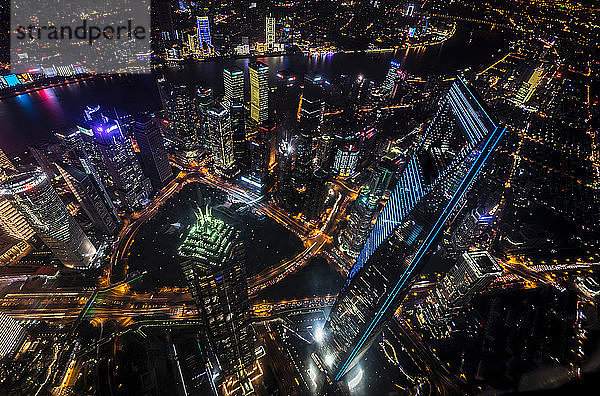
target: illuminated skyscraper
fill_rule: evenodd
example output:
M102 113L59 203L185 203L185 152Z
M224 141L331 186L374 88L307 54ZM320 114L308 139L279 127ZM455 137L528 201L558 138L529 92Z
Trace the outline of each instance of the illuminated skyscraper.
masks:
M293 201L295 202L294 206L297 206L300 210L304 209L302 204L305 200L305 194L308 187L313 170L312 169L313 154L312 137L301 134L296 140L296 153L295 164L291 179L292 183L294 197Z
M52 178L54 178L57 174L56 168L52 162L50 161L51 155L46 146L39 146L31 145L27 147L29 151L37 163L41 170Z
M269 50L272 50L274 46L275 40L275 18L271 16L266 16L265 21L265 42Z
M325 103L324 100L324 93L321 85L323 82L323 77L309 72L304 78L304 88L302 94L300 108L300 117L299 121L302 134L313 137L317 137L323 122L324 110Z
M153 0L151 4L152 9L151 22L152 42L161 52L169 48L179 40L179 35L173 22L173 17L172 2L168 0Z
M481 208L476 208L469 212L462 220L450 238L450 243L453 250L457 252L461 252L469 248L475 239L489 226L493 223L495 217L483 212Z
M0 150L0 178L5 178L13 172L16 172L16 169L10 160L6 155L3 150Z
M99 183L92 173L88 173L71 165L57 164L59 172L77 199L82 208L96 229L101 232L109 235L113 235L117 234L120 228L121 222L112 202L109 198L103 186Z
M327 171L329 171L331 167L332 161L332 155L334 143L334 139L330 135L324 134L318 137L316 147L316 151L314 163L316 168L322 168Z
M0 312L0 334L2 334L0 342L0 359L14 352L22 343L26 335L25 329L15 320L2 312Z
M197 17L197 26L198 42L200 47L205 53L209 51L212 46L211 32L210 27L210 21L208 17L204 16L201 17Z
M163 108L164 122L161 126L161 131L166 143L169 147L179 147L179 140L176 133L173 122L174 118L173 114L174 110L173 103L174 105L174 86L163 76L157 76L157 87L161 101L162 107Z
M488 288L495 279L502 275L503 270L494 258L485 250L465 252L460 256L456 265L452 267L427 297L423 303L419 305L419 313L417 317L419 321L425 328L429 329L434 336L442 338L449 336L453 327L455 315L464 309L474 296Z
M410 158L405 164L398 182L372 230L337 299L324 328L324 339L321 356L336 380L341 379L369 347L392 316L409 289L412 281L437 245L438 237L478 175L503 134L505 130L490 118L484 105L460 77L452 86L434 120L429 124L424 137L416 146Z
M97 251L79 225L71 215L52 186L47 175L39 171L32 171L13 176L0 184L0 194L12 203L38 235L54 254L67 268L88 268Z
M212 88L199 87L196 91L196 98L195 96L197 113L197 132L199 147L210 152L211 149L211 140L209 126L208 111L214 106L213 93Z
M351 211L347 228L340 234L340 248L350 256L356 258L359 254L372 228L372 222L377 213L378 205L391 180L393 165L386 161L381 161L372 171L370 177L366 185L362 187L354 203Z
M130 209L134 208L147 198L152 190L150 181L143 173L137 158L135 155L131 141L123 135L119 121L105 119L103 123L94 125L93 127L96 146L110 180L111 184L110 189L123 206Z
M77 130L63 134L58 132L55 136L59 139L62 152L62 161L66 164L71 165L79 169L83 169L86 174L92 174L104 191L101 195L106 195L106 186L112 186L112 180L96 144L94 132L91 128L82 127L78 127Z
M187 158L192 158L198 156L199 142L197 134L198 115L193 90L184 84L178 84L173 87L170 97L170 102L171 108L169 113L170 117L170 124L175 136L177 143L177 147Z
M224 68L223 73L224 85L225 99L229 104L236 103L244 103L244 77L243 70L235 66Z
M438 312L441 315L448 313L454 309L462 307L470 301L475 294L484 290L498 277L502 274L503 270L497 262L487 251L480 250L462 253L458 262L444 277L430 296L429 301L435 300L435 304Z
M0 231L20 240L28 240L35 235L34 231L29 225L21 213L16 209L12 203L3 197L0 197Z
M293 156L294 151L292 138L283 137L278 145L277 156L276 179L277 179L276 198L281 206L289 210L293 209L291 200L292 194L292 178Z
M245 128L244 114L244 107L242 102L233 102L229 107L233 145L233 151L234 159L237 168L241 170L245 168L249 163L248 156L248 152Z
M149 117L142 117L135 120L133 131L135 140L140 151L144 173L148 176L154 189L158 190L165 186L173 176L167 153L164 146L164 142L159 129Z
M197 223L192 226L185 240L178 250L181 266L193 297L206 326L201 338L203 349L211 351L207 355L209 377L216 382L220 382L227 378L236 377L241 382L247 381L247 374L255 362L253 332L251 324L251 314L248 296L245 263L245 250L238 230L213 214L211 209L207 208L205 213L199 210Z
M251 97L250 104L251 118L260 125L269 118L269 83L268 66L260 62L252 62L248 65L250 80L250 91Z
M351 175L355 172L359 157L359 150L358 145L354 142L349 141L339 145L336 151L334 159L333 170L334 172L343 177L346 177Z
M305 189L313 171L314 150L313 149L315 139L319 134L323 120L324 110L324 104L323 91L321 85L323 80L322 76L316 75L312 73L308 73L304 78L304 87L302 93L300 104L300 113L299 120L300 136L297 142L297 146L296 161L294 173L294 187L300 191Z
M35 233L31 227L28 224L25 219L15 208L13 204L4 198L0 196L0 231L10 236L20 240L29 240ZM0 183L6 180L12 175L16 174L17 170L10 160L2 150L0 150Z
M388 96L392 94L396 81L404 76L404 72L402 71L401 66L397 61L391 61L387 74L384 81L382 85L382 89L384 93Z
M219 106L211 108L208 112L208 121L211 144L211 150L215 168L222 173L228 175L232 173L234 165L233 140L229 112L224 108Z

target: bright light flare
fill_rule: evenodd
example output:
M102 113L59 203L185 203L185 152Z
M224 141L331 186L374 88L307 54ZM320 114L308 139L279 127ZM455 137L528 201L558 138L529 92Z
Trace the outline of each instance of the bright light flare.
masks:
M316 330L314 336L313 336L316 342L320 344L323 341L324 337L323 329L321 328L320 328Z
M351 379L348 383L349 388L352 389L356 387L360 382L362 379L363 375L363 371L364 370L360 369L356 376Z
M331 354L327 354L324 360L325 364L331 367L334 362L334 356Z

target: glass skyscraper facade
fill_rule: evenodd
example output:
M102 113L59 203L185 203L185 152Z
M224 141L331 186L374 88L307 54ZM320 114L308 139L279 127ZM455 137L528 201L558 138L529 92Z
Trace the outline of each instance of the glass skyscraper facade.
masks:
M95 141L109 179L112 190L123 206L132 209L139 205L143 200L148 198L149 194L152 190L151 182L143 173L140 164L135 155L131 141L124 136L119 122L114 120L105 119L103 124L93 124L94 137Z
M65 267L88 268L96 253L96 249L60 199L57 193L52 186L47 175L39 171L31 171L10 177L0 185L0 195L9 200L27 221L36 233L62 263Z
M166 185L173 175L169 160L159 128L149 117L144 116L137 119L134 124L134 136L140 151L141 163L143 170L150 180L154 189L159 189Z
M243 70L235 66L230 67L224 68L223 73L225 100L230 106L234 103L244 103L244 77Z
M204 16L202 17L197 17L197 23L198 39L199 45L203 48L212 46L211 32L210 27L210 21L208 17Z
M218 386L223 380L232 378L242 383L248 383L247 374L255 363L254 350L254 334L252 329L245 266L245 251L239 230L218 217L207 207L204 211L199 209L197 222L193 225L183 243L178 250L181 266L204 324L201 340L205 352L210 379Z
M229 112L224 108L219 106L211 109L207 112L212 155L215 167L219 172L227 174L231 172L234 165L233 139L232 135L230 117Z
M95 228L102 233L109 235L116 235L120 229L121 221L112 202L109 198L104 188L93 175L71 165L57 164L57 168Z
M199 122L194 90L184 84L175 84L170 94L170 105L169 112L171 128L174 134L178 149L185 156L189 158L193 158L197 156L199 148L198 125Z
M269 88L268 81L269 77L268 72L268 66L260 62L253 62L248 65L250 80L250 111L251 117L256 123L261 124L269 118Z
M504 132L504 128L493 121L483 105L463 80L458 79L444 98L440 108L434 119L428 126L421 140L401 171L398 182L372 230L326 322L321 352L323 360L337 381L351 368L368 348L395 311L407 292L412 280L437 244L439 234L485 164Z

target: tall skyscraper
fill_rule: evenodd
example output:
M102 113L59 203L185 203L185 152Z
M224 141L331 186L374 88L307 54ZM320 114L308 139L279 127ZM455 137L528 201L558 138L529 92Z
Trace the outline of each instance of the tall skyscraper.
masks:
M26 335L25 328L22 326L15 320L2 312L0 312L0 333L2 337L0 341L0 359L13 353L22 343Z
M54 165L50 160L51 156L48 151L47 146L39 147L32 145L27 147L29 151L34 158L41 170L52 178L57 175L56 167Z
M277 183L275 196L281 206L288 210L292 210L291 200L292 192L292 180L293 158L294 151L292 139L286 136L282 136L278 144L276 175L276 183Z
M231 66L223 69L223 74L224 84L225 100L230 105L234 103L244 103L244 77L243 70L235 66Z
M0 184L0 195L11 202L35 231L40 238L66 267L73 268L88 268L97 251L79 225L71 215L52 186L47 175L39 171L32 171L13 176Z
M296 129L297 119L297 114L299 102L300 86L301 85L299 80L294 72L288 69L277 71L276 78L276 89L274 97L274 111L277 123L284 130Z
M131 141L123 135L119 121L104 119L104 123L93 125L95 142L103 163L105 170L108 174L111 181L110 188L123 207L132 209L139 205L143 200L148 198L149 194L152 190L150 180L144 176L140 165L135 155Z
M192 158L198 156L199 142L197 134L198 115L195 100L195 93L191 88L184 84L177 84L172 87L173 89L170 96L170 101L171 107L170 112L170 123L177 142L177 147L187 158Z
M88 173L74 166L66 164L56 164L59 172L75 196L77 200L95 228L101 232L110 235L116 235L120 229L121 221L114 207L103 186L99 184L93 173Z
M211 140L209 128L209 123L208 112L214 106L213 93L212 88L198 87L195 98L197 115L197 132L199 147L207 151L211 151Z
M179 147L179 140L173 122L174 118L174 85L163 76L158 76L156 82L163 110L164 123L160 125L165 141L169 147Z
M354 141L348 140L350 141L345 141L338 145L335 154L333 166L333 171L340 176L345 177L352 175L356 170L358 163L360 151L357 143Z
M0 197L0 231L3 233L20 240L28 240L36 234L24 218L16 209L13 204L3 197ZM0 183L6 180L12 175L16 174L18 171L14 165L2 150L0 150Z
M10 236L20 240L28 240L35 235L34 231L29 225L23 216L15 207L11 202L3 197L0 197L0 231Z
M378 205L391 180L393 166L387 161L383 160L372 169L368 182L362 187L354 203L350 214L347 228L343 230L339 237L340 248L350 256L354 258L358 257L363 246L368 237L372 227L372 222L377 213Z
M369 347L393 314L409 289L412 281L437 245L438 237L458 205L463 199L504 133L504 128L492 120L485 107L460 77L452 86L434 120L429 124L424 137L416 147L401 173L398 182L372 230L337 299L324 328L324 340L321 352L324 361L336 380L343 377Z
M158 127L150 117L142 116L135 121L133 131L135 140L140 151L144 173L148 176L154 189L158 190L165 186L173 176L172 170L169 161L162 136Z
M440 317L456 309L465 306L472 298L475 294L484 290L498 277L502 275L503 270L494 258L486 250L480 250L462 253L458 262L445 276L440 282L436 288L428 298L428 303L433 304Z
M327 134L323 134L317 138L316 149L314 164L316 168L321 168L329 172L332 164L332 156L334 145L334 138Z
M301 134L296 141L296 155L295 164L292 177L292 181L294 189L302 194L306 189L312 172L313 150L312 137Z
M0 150L0 178L4 178L9 177L6 175L9 175L17 171L16 169L10 160L4 152L3 150Z
M329 189L327 183L327 172L320 168L315 170L308 186L304 211L306 218L310 221L318 221L323 214L324 205L327 199Z
M205 16L197 17L197 30L198 42L200 47L205 53L211 49L212 45L212 40L211 35L210 22L209 17Z
M269 118L269 84L268 66L260 62L252 62L248 65L250 80L250 91L251 96L250 105L251 117L256 123L261 124Z
M299 121L300 135L297 141L297 146L296 161L294 173L294 187L299 190L306 189L306 183L312 174L313 170L314 151L313 149L315 137L319 136L324 114L324 104L323 91L321 85L323 80L321 76L310 73L304 76L304 87L300 102L300 112Z
M405 75L401 68L401 64L396 61L391 61L390 66L386 75L385 79L382 84L382 90L385 95L389 96L392 94L396 81L401 78Z
M312 73L307 73L304 78L304 86L301 99L300 108L300 116L299 120L301 133L312 138L318 136L323 120L325 104L324 99L324 92L322 87L323 77Z
M233 141L230 118L228 110L221 106L214 107L208 111L208 117L209 131L211 143L211 150L215 167L221 174L229 175L233 172L234 162Z
M87 174L92 174L103 191L101 195L106 197L106 186L112 186L112 180L95 141L95 136L92 129L87 129L79 126L77 130L66 134L57 133L56 136L59 139L62 152L62 162L82 170Z
M212 209L206 208L206 212L199 210L197 222L190 230L185 240L178 250L181 266L193 297L205 324L205 329L201 338L204 349L212 352L204 355L208 358L209 377L219 382L232 377L243 383L247 381L246 375L255 362L253 334L246 279L245 258L245 250L238 230L213 214Z
M234 102L229 106L233 146L233 154L236 167L241 170L247 167L249 162L248 157L248 151L245 127L244 107L242 102Z
M443 338L448 337L451 333L456 314L464 309L476 294L485 290L494 280L502 275L503 270L493 257L485 250L464 252L458 259L456 265L452 267L427 297L423 303L419 305L417 318L423 327L429 329L435 337Z
M152 43L157 46L160 52L163 52L179 41L179 34L175 28L173 21L173 17L172 2L168 0L152 0L151 4L152 10L151 19Z
M266 16L265 21L265 45L266 43L268 49L271 50L273 49L275 42L275 24L276 20L274 17L270 16Z

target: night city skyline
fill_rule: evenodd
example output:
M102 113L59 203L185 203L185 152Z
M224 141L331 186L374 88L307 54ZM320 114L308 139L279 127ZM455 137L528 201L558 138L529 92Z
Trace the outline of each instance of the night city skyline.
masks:
M122 2L79 4L50 0L43 14L15 0L0 2L4 33L0 42L0 395L111 395L320 396L405 395L596 394L600 379L600 148L599 138L600 8L595 0L508 0L304 1L194 2L187 0L152 0L132 6ZM98 30L95 40L50 41L41 34L15 47L16 23L50 33L53 26ZM117 43L111 34L134 15L144 37L124 34Z

